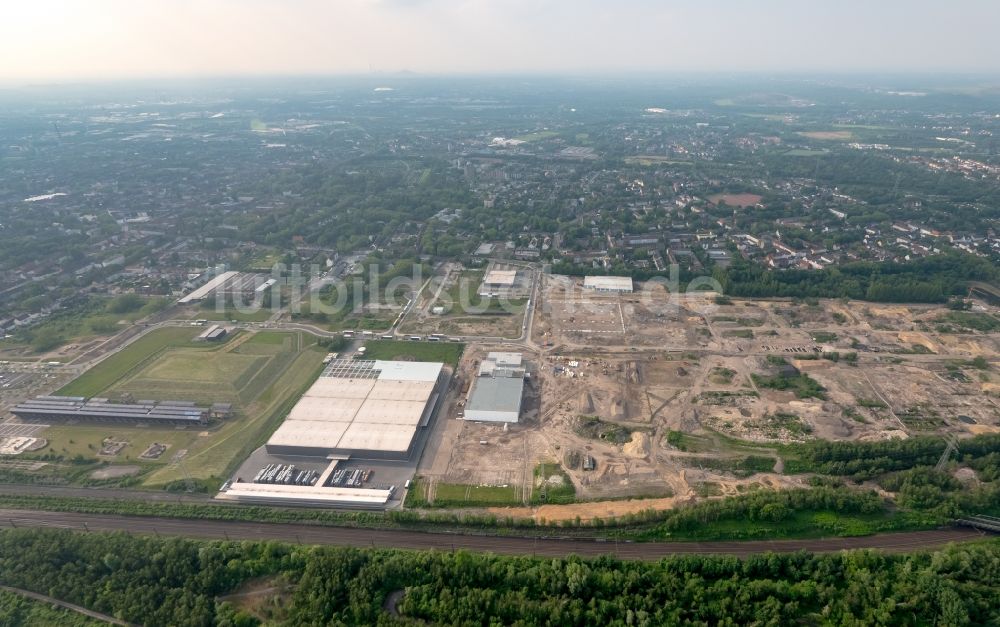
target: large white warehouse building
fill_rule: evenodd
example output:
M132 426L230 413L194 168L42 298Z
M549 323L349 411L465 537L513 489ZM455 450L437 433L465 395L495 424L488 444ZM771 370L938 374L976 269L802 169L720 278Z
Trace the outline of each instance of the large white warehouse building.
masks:
M583 285L585 289L589 289L600 292L608 292L629 293L633 293L633 283L631 277L607 276L585 276Z
M428 426L439 398L445 389L447 376L441 363L356 360L334 360L329 363L317 380L293 408L283 423L265 444L269 454L314 457L336 457L370 459L408 459L419 429Z

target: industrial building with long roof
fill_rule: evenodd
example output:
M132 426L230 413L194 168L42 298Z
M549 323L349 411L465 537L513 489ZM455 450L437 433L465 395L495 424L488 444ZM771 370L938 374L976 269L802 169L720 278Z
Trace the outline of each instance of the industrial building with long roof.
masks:
M584 288L602 292L633 293L633 282L631 277L609 276L586 276L584 279Z
M331 361L317 380L292 409L286 419L265 444L269 454L314 457L337 457L371 459L407 459L411 452L419 429L427 426L447 380L442 363L339 359Z
M231 405L216 404L210 409L198 406L192 401L169 401L141 400L134 402L112 402L105 398L92 398L48 395L26 400L11 408L12 413L22 419L42 421L84 421L183 425L187 424L200 425L207 424L211 416L227 416L231 411Z

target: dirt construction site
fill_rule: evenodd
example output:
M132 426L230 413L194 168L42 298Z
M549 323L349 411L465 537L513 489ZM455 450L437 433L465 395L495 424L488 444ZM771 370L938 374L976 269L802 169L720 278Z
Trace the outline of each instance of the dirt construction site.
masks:
M778 445L813 440L875 440L931 435L962 437L1000 431L1000 317L996 309L976 300L971 310L958 314L940 305L883 306L837 301L745 301L715 298L714 294L672 298L664 287L637 285L635 293L597 293L583 291L577 278L544 275L527 342L468 346L459 369L457 389L417 472L431 482L510 488L523 509L509 512L550 519L612 515L760 488L803 485L808 477L785 475ZM511 425L460 420L464 395L482 359L489 350L522 351L530 369L520 421ZM544 505L531 496L540 486L535 468L540 464L558 464L576 489L575 505Z
M456 263L443 264L418 295L400 328L401 332L410 335L440 334L447 336L473 336L503 338L519 337L523 328L525 304L535 277L535 270L516 265L492 263L484 269L468 269ZM505 275L509 278L509 285L491 287L484 282L490 275Z

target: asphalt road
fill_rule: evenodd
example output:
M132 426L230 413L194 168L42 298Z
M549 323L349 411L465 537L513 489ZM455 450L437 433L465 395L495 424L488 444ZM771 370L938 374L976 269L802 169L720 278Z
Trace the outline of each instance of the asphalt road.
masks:
M516 538L390 530L360 529L308 525L194 520L0 509L0 527L63 528L81 531L111 531L211 539L248 540L278 540L304 544L448 551L460 549L501 554L561 557L570 555L591 556L611 555L626 559L653 561L667 556L688 554L745 556L768 552L833 552L848 549L877 549L889 552L900 552L937 548L950 543L976 540L985 537L981 532L964 528L902 533L849 538L730 542L680 542L636 543L577 539L539 538Z

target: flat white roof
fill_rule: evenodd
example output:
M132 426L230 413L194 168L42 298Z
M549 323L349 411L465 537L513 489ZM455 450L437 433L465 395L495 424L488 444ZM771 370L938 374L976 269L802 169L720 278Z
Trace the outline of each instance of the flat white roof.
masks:
M360 408L353 420L354 424L364 423L388 425L415 425L419 423L427 400L421 401L414 401L379 399L371 399Z
M420 381L436 382L443 367L443 363L423 362L382 361L376 359L374 368L381 371L378 377L379 380Z
M368 396L369 400L383 399L405 401L416 401L425 402L433 391L436 381L383 380L379 379L373 386Z
M213 278L203 285L197 288L185 296L178 300L178 303L183 304L204 299L216 289L222 286L230 279L239 274L237 271L228 271L220 274Z
M584 287L597 290L620 291L630 292L633 291L633 283L631 277L603 276L586 276L584 280Z
M350 398L333 399L329 397L310 397L302 397L288 415L285 422L298 420L332 422L351 422L358 411L364 403L364 399Z
M516 280L517 270L491 270L484 276L483 283L487 285L494 285L513 286Z
M487 355L487 359L493 360L498 366L511 366L516 367L522 365L523 353L507 352L489 352Z
M268 441L268 445L304 448L336 448L351 422L330 422L303 420L286 420L272 435Z
M391 495L389 490L335 487L286 485L280 484L264 484L240 482L232 484L225 494L232 497L266 498L275 500L298 501L306 500L320 502L378 505L384 505L389 499Z
M377 379L349 379L326 377L320 377L309 389L303 397L335 398L340 399L350 398L359 399L367 398Z
M269 288L277 283L277 279L271 278L266 280L263 284L259 285L254 291L258 293L266 291Z
M410 426L375 424L368 424L356 422L350 425L340 440L338 448L349 450L372 450L404 453L408 450L416 432L416 424Z
M268 440L268 445L289 447L404 452L408 450L418 427L427 413L428 406L436 396L435 389L443 364L426 362L335 360L325 369L323 374L294 406L283 423Z

